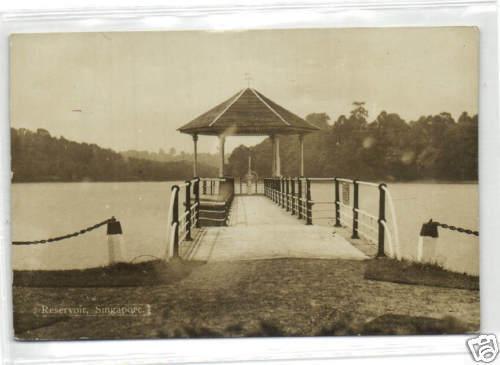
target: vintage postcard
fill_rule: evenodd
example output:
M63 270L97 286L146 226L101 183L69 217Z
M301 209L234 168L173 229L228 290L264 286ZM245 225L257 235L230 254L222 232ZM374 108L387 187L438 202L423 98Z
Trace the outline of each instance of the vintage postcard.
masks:
M301 336L450 334L479 332L480 316L479 285L478 116L479 31L475 27L294 29L212 32L193 31L19 34L10 37L12 267L15 335L18 340L42 340Z

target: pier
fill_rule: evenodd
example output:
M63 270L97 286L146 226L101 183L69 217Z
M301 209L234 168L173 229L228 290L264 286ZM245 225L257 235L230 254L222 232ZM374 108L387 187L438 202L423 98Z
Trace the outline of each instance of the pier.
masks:
M360 260L367 258L367 256L348 242L344 237L333 233L330 227L314 225L306 226L300 221L285 212L263 195L247 196L235 196L232 204L230 218L227 226L221 227L202 227L199 231L196 238L182 246L181 257L188 260L195 260L211 262L216 261L255 260L262 259L285 258L349 259Z
M369 258L366 251L372 252L371 256L384 257L399 257L399 251L393 236L397 237L397 228L387 224L385 210L388 193L386 185L340 178L323 179L301 178L272 178L243 183L231 177L221 178L196 178L173 187L169 215L170 233L166 259L177 258L207 262L268 259L277 258L301 258L361 260ZM379 217L374 216L359 207L360 184L378 191ZM331 225L314 224L313 205L328 206L331 213ZM312 182L326 184L332 192L332 200L314 200L311 194ZM362 251L351 242L361 242L372 249Z

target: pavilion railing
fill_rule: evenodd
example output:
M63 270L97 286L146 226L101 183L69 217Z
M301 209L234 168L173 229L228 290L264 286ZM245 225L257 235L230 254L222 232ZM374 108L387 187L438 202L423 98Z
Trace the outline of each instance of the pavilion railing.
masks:
M228 225L230 218L231 205L235 194L235 178L228 176L221 178L201 178L202 183L207 181L207 187L211 185L214 186L213 190L207 188L206 194L202 195L214 195L216 199L204 200L201 207L200 212L203 214L201 219L205 226L207 221L216 224Z
M278 205L298 218L305 221L306 225L312 225L314 220L327 219L333 221L334 227L348 227L351 231L351 239L364 238L367 242L377 245L377 257L382 257L386 255L386 236L388 255L400 259L400 253L395 208L387 185L383 183L379 184L370 182L341 178L315 178L293 177L264 178L264 194ZM378 216L360 208L360 186L376 189L378 193ZM312 200L311 187L312 182L332 183L331 199L321 200ZM392 224L390 228L386 218L386 202L389 206ZM333 214L328 216L313 217L313 213L324 212ZM347 199L345 199L345 194L353 196ZM312 210L314 205L316 209Z
M220 191L221 183L225 182L227 180L224 178L220 178L217 177L213 178L200 178L201 189L200 194L205 195L219 195Z
M234 179L234 190L236 195L264 195L264 181L261 179L255 179L249 180L239 177Z
M171 189L171 193L168 216L169 228L168 243L166 255L167 259L175 258L180 256L180 247L183 242L192 240L193 232L193 228L199 228L200 206L200 178L194 178L194 179L183 182L185 183L173 185ZM184 198L182 205L184 209L181 209L180 201Z

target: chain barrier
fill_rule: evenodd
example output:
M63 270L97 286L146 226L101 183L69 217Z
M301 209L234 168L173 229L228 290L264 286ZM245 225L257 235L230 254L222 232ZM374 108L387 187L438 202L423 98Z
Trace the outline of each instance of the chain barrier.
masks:
M73 233L48 239L32 241L13 241L12 244L15 245L26 245L43 244L50 243L67 239L81 235L89 232L109 223L113 223L117 221L115 217L110 218L105 220L101 222L83 229L76 231Z
M434 222L437 226L454 231L458 231L458 232L467 234L472 235L479 236L479 232L468 229L463 228L438 222Z

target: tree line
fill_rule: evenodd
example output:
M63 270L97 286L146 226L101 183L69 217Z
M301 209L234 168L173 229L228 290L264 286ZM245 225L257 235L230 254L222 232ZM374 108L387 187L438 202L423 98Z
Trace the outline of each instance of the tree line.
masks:
M156 152L141 150L128 150L120 152L124 157L129 158L133 158L156 161L165 162L192 161L194 157L192 153L188 153L184 151L177 152L175 148L171 147L167 153L161 148ZM217 168L219 165L219 158L217 154L197 152L198 163L205 164Z
M415 121L406 122L397 114L383 111L372 121L368 123L368 114L363 102L353 104L353 109L348 116L342 115L331 125L329 115L322 113L315 113L307 115L306 120L319 127L319 131L306 135L304 139L305 159L305 176L328 177L337 176L372 180L395 181L430 180L453 181L478 181L478 115L471 116L465 112L455 121L450 113L445 112L435 115L423 116ZM251 154L253 169L261 176L271 176L271 143L269 138L256 146L249 148L242 146L235 149L229 159L229 170L233 176L244 176L248 168L248 155ZM299 144L297 136L280 136L281 171L283 175L297 176L299 172Z
M11 128L12 182L52 182L103 181L151 181L182 180L192 178L192 161L178 160L166 162L124 156L110 149L101 148L95 144L79 143L68 140L63 137L58 138L51 136L47 130L39 129L35 132L23 128L19 129ZM217 176L217 168L200 163L198 169L201 176Z
M371 180L396 181L429 180L456 181L478 181L478 115L471 116L465 112L455 121L450 113L424 116L415 121L406 122L397 114L383 111L372 121L368 123L368 113L362 102L355 104L348 116L342 115L332 123L327 113L313 113L306 116L307 121L317 126L319 131L305 135L305 176L326 177L338 176ZM192 177L192 156L171 150L154 153L142 151L128 151L120 153L91 144L70 141L62 137L56 138L44 129L33 130L11 128L11 142L13 182L72 181L149 181L182 180ZM271 143L269 138L254 147L239 146L229 155L227 171L234 176L245 176L248 170L248 155L252 155L252 169L262 177L271 175ZM299 144L297 136L280 136L281 171L283 175L297 176L299 172ZM217 176L216 155L206 154L198 166L199 176Z

